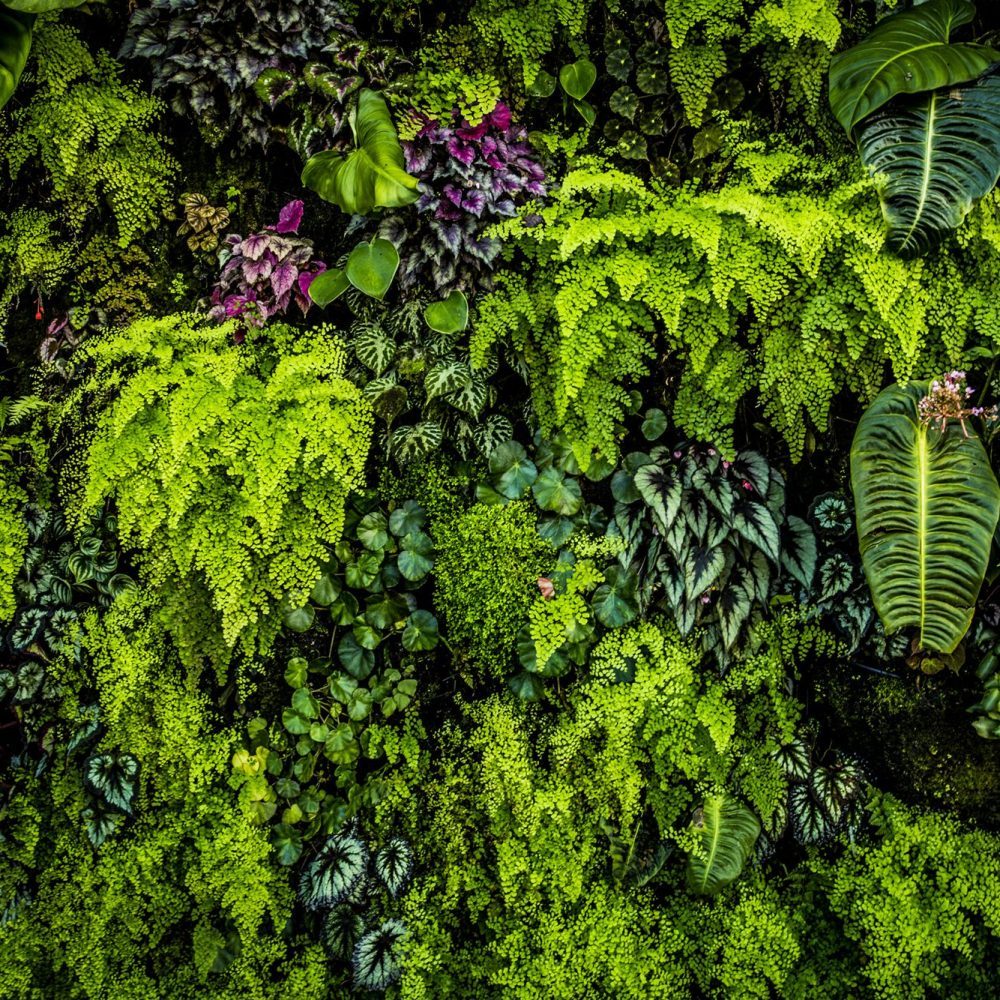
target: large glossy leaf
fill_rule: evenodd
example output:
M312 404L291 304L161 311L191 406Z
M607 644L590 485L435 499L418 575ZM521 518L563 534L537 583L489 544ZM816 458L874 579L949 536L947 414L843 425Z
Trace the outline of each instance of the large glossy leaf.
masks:
M851 474L862 558L875 606L887 633L906 627L915 627L921 649L948 653L954 650L968 629L985 572L1000 508L1000 490L982 445L975 435L966 437L956 420L944 430L921 423L917 405L928 389L927 382L912 382L884 389L861 419L851 448Z
M379 207L400 207L418 200L417 180L404 170L404 156L384 98L371 90L363 89L360 93L357 108L351 119L357 145L356 149L346 156L328 150L312 156L306 163L302 173L302 183L324 199L337 205L345 212L364 215Z
M880 192L883 212L889 227L887 246L906 258L923 252L962 222L976 200L990 192L1000 176L1000 76L993 74L960 89L935 92L916 99L896 103L871 118L861 129L858 141L861 158L871 173L882 177L884 185Z
M89 0L4 0L4 6L15 11L36 14L80 6Z
M29 13L24 13L0 7L0 107L4 106L10 99L16 88L27 61L31 46L32 30L36 15Z
M752 851L761 830L760 822L754 812L735 799L724 796L714 796L706 799L695 815L693 826L699 837L699 849L689 855L687 870L688 884L691 891L704 895L713 895L734 881L741 873Z
M833 57L829 74L829 98L834 115L849 134L864 119L895 96L901 94L918 94L972 80L981 75L1000 54L986 46L968 43L949 44L951 32L973 19L975 11L972 3L962 0L929 0L919 6L887 17L857 45Z

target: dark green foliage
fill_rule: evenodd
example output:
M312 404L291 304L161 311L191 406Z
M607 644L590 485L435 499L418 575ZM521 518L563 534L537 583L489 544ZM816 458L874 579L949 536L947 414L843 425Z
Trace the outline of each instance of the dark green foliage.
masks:
M178 114L188 113L201 120L206 133L218 142L228 138L240 145L268 143L272 102L261 96L256 85L262 74L271 68L293 73L303 72L310 61L323 58L328 36L354 38L343 7L321 0L281 0L274 2L229 3L224 0L190 3L179 0L149 0L136 6L119 56L150 61L152 68L154 89L162 94ZM348 66L340 70L343 77L351 75Z

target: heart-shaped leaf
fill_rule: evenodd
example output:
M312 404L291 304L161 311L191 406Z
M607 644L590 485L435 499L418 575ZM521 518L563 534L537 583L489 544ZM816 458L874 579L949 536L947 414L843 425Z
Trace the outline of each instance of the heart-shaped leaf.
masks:
M928 382L913 382L887 387L860 420L851 450L851 474L862 559L875 606L887 633L906 627L916 628L919 649L951 654L969 628L988 563L993 536L1000 514L1000 490L983 446L975 435L966 436L956 420L943 429L921 419L918 402L929 392Z
M346 156L328 150L312 156L306 163L302 173L302 183L349 214L367 214L377 207L401 207L418 200L417 180L404 170L404 156L384 98L370 90L364 89L360 93L357 107L350 120L358 148Z
M849 134L869 115L897 95L921 93L970 81L981 75L1000 55L989 47L968 43L950 44L949 39L954 29L971 21L975 14L974 5L966 0L929 0L915 7L886 17L857 45L832 57L829 75L829 99L835 117Z
M349 256L345 272L350 282L363 293L381 301L391 285L399 266L400 260L395 246L387 240L377 237L370 243L362 243L355 247Z
M333 268L325 271L313 278L308 289L309 298L320 307L324 307L334 301L351 285L344 268Z
M562 67L559 74L559 80L565 92L577 101L581 101L591 89L596 81L597 73L596 67L589 59L583 58L573 63Z
M453 290L445 300L429 304L424 311L424 319L431 329L446 335L460 332L464 330L468 323L468 304L465 294L459 290Z

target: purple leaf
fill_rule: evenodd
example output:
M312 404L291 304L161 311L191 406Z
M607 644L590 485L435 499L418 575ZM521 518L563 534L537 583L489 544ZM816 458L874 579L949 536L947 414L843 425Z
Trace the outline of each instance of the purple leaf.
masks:
M473 190L466 193L462 201L462 207L478 217L481 215L486 203L486 199L485 194L481 191Z
M500 101L493 112L489 115L487 119L492 126L500 130L506 131L510 126L511 122L511 113L508 107Z
M315 263L315 270L307 272L300 273L298 279L298 289L302 296L308 296L308 290L313 280L327 269L326 263L319 261ZM302 312L307 312L309 299L307 297L305 307Z
M467 166L471 164L475 158L475 149L472 145L462 142L457 138L452 138L447 145L448 151L451 156Z
M286 263L278 266L271 275L271 286L279 301L279 307L283 309L287 307L288 301L287 294L293 286L299 274L298 269L292 264ZM283 307L280 303L283 296L285 300Z
M272 262L265 257L258 260L244 260L242 266L243 277L248 284L252 285L266 279L271 275L273 268Z
M253 234L244 239L240 248L240 252L246 257L252 260L256 260L260 258L268 247L270 238L267 233L261 233L257 234Z
M297 233L302 220L304 209L304 201L296 199L288 203L280 210L278 222L274 229L279 233Z

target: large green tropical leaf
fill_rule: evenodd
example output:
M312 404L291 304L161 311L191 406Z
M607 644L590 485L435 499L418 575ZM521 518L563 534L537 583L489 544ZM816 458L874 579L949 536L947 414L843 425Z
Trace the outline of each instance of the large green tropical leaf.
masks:
M952 30L973 20L975 9L968 0L929 0L919 6L887 17L857 45L833 57L829 74L829 99L834 115L850 135L860 122L896 95L921 93L969 81L979 77L1000 54L986 46L969 43L948 44Z
M89 1L87 0L4 0L4 6L12 10L22 12L34 14L49 12L55 10L77 7Z
M917 628L920 648L950 654L968 630L987 566L993 534L1000 514L1000 490L980 440L973 435L966 437L957 421L950 422L944 431L920 421L918 403L928 390L928 382L912 382L884 389L861 419L851 448L851 474L862 560L877 611L888 633L906 627Z
M699 837L699 849L689 855L687 870L688 887L694 892L704 895L714 895L731 883L741 874L762 829L756 814L737 800L724 796L714 796L706 799L702 807L697 810L693 825Z
M976 201L992 189L1000 176L1000 75L990 75L968 86L948 91L936 92L893 105L869 119L861 128L858 141L861 158L870 172L883 178L882 209L889 227L887 246L906 257L920 254L961 223Z
M328 150L312 156L306 163L302 173L302 183L347 213L365 215L377 207L400 207L418 200L417 180L404 170L404 156L384 98L371 90L363 89L360 93L357 107L351 119L357 145L356 149L346 156Z
M31 46L32 30L35 19L35 14L24 13L0 7L0 109L9 101L16 88L27 61Z

